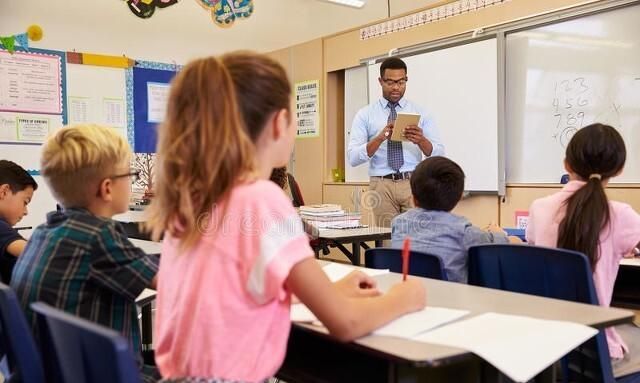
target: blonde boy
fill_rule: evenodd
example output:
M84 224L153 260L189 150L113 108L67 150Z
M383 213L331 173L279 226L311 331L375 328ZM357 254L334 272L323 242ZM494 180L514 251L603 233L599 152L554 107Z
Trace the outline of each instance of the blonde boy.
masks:
M76 315L114 329L129 339L135 351L141 356L140 332L137 320L135 298L147 287L154 287L158 264L157 257L146 254L129 241L122 227L110 217L127 210L131 183L138 174L129 169L131 153L128 143L112 129L93 125L79 125L62 128L44 144L41 161L41 172L54 196L65 209L61 212L52 212L47 215L47 222L34 231L16 265L11 283L34 330L36 325L34 316L29 306L32 302L42 301ZM147 366L142 366L142 374L145 381L152 381L158 378L157 371Z

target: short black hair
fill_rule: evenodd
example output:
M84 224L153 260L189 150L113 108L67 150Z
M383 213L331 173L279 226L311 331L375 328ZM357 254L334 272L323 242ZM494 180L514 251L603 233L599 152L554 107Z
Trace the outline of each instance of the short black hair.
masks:
M0 160L0 185L7 184L13 193L19 192L25 189L29 186L31 186L35 192L38 186L33 177L24 169L22 167L11 161L5 160Z
M407 67L404 61L397 57L389 57L383 61L380 67L380 78L383 78L385 70L388 69L404 69L406 75L407 71Z
M417 166L411 177L410 181L412 193L417 203L418 207L429 210L446 211L451 211L455 207L462 197L464 190L464 185L465 175L460 166L453 161L445 157L436 156L425 159Z

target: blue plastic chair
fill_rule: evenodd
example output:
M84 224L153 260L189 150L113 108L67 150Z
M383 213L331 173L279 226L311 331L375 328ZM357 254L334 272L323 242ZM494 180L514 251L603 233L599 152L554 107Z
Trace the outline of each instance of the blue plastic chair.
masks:
M527 294L597 305L598 303L589 262L586 256L581 253L562 249L519 245L502 244L473 246L469 250L469 259L468 284ZM613 373L604 330L600 331L597 335L567 355L562 361L564 381L579 382L616 382ZM619 379L617 382L637 382L640 375L634 374Z
M44 329L48 333L40 335L44 342L50 342L54 352L52 356L56 361L64 381L68 383L84 382L99 383L141 383L140 373L133 354L127 340L118 333L112 330L54 308L41 302L36 302L31 305L32 310L36 313L41 333Z
M447 281L447 276L443 266L442 260L437 256L417 251L410 251L409 264L409 274L412 275L435 279ZM389 248L373 248L365 250L365 267L379 269L388 269L393 272L402 273L402 259L401 254L402 250Z
M6 354L8 370L9 376L4 376L5 382L40 383L45 382L42 360L35 342L32 335L30 327L26 320L21 307L14 292L7 286L0 283L0 339L2 351Z

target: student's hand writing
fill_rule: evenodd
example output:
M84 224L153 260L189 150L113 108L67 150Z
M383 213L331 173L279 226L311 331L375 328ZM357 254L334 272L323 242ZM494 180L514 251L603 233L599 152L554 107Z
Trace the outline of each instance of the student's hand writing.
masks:
M342 292L346 296L359 298L360 297L371 297L380 295L379 291L376 287L376 282L374 279L360 271L357 270L352 272L334 284L338 290Z
M422 129L415 125L409 125L404 129L403 133L404 137L408 139L410 141L415 144L419 144L424 140L427 138L423 135L423 133Z
M423 309L426 305L426 289L423 283L418 279L409 277L406 281L398 283L391 287L388 293L388 295L393 297L393 300L401 305L401 307L405 308L407 313Z
M393 124L388 124L381 130L377 137L382 143L386 140L390 140L393 133Z

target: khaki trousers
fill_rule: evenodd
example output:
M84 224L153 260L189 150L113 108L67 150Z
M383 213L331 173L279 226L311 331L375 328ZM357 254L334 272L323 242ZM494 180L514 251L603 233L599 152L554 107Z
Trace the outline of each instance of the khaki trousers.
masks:
M395 180L372 176L370 179L369 191L362 202L367 206L364 207L372 209L377 227L391 227L391 222L394 217L414 207L410 184L410 180Z

